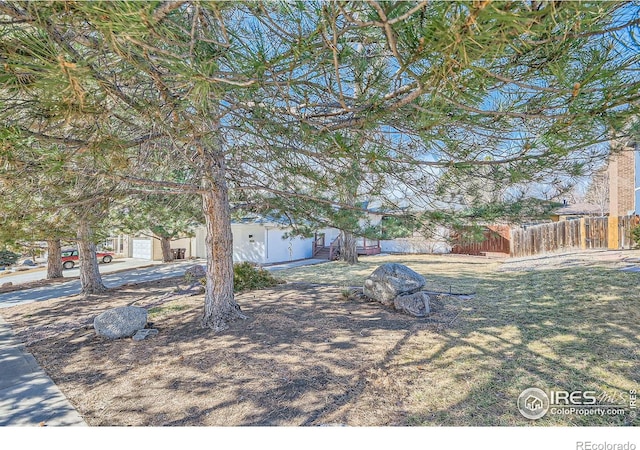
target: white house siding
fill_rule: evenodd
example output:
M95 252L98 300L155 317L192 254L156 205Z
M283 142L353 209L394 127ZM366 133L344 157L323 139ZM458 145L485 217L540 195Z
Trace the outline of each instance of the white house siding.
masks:
M205 246L206 240L206 231L204 227L198 227L195 232L195 237L194 256L198 258L206 258L206 250Z
M232 224L233 242L233 258L235 262L249 261L262 264L265 263L265 227L259 224Z
M265 233L265 263L273 263L312 258L312 248L313 238L290 237L285 239L282 238L290 229L268 227L264 227Z
M321 230L320 231L319 229L318 234L323 233L325 234L325 246L329 246L340 234L340 230L339 230L335 228L326 228Z
M302 239L295 237L291 239L282 239L283 235L291 229L281 228L273 224L266 224L245 223L231 225L233 237L233 262L251 261L260 264L268 264L308 258L312 257L312 238ZM206 258L205 241L206 233L204 227L199 227L196 231L193 241L193 249L192 253L195 257ZM188 248L184 244L181 248Z

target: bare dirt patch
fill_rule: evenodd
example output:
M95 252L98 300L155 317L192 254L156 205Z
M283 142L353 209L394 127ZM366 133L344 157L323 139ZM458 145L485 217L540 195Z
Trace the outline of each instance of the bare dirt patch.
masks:
M379 376L380 368L399 348L399 344L419 330L441 330L455 319L460 305L434 298L432 305L434 312L429 318L417 319L402 315L335 287L298 283L238 295L238 299L249 319L233 323L225 332L216 334L199 326L203 296L171 295L177 280L165 280L138 286L131 286L90 298L70 297L5 309L3 315L48 373L90 425L132 425L136 426L185 425L231 426L238 425L316 425L326 423L325 417L345 406L362 392L369 378ZM93 317L106 309L131 303L148 308L150 322L161 331L157 337L139 343L128 339L110 341L97 337L91 326ZM387 414L386 421L402 420Z

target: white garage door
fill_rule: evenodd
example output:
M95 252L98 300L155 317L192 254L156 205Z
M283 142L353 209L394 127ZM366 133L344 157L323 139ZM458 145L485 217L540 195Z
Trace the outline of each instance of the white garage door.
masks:
M133 239L133 244L132 257L135 258L150 260L152 259L152 241L149 239Z

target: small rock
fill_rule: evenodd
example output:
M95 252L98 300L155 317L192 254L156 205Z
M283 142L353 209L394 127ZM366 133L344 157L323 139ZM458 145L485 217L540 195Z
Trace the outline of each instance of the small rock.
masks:
M13 286L13 283L11 282L6 282L1 285L3 287L8 287Z
M132 306L125 306L111 309L97 316L94 320L93 324L97 335L111 339L115 339L133 336L139 330L144 328L147 322L147 311L143 308Z
M415 293L400 295L394 299L394 306L397 310L416 317L426 317L430 312L430 297L426 292L420 291Z
M160 332L156 329L139 329L133 337L134 342L135 341L140 341L157 335Z
M21 265L26 266L30 266L32 267L37 265L32 261L33 260L27 259L21 263L23 264Z

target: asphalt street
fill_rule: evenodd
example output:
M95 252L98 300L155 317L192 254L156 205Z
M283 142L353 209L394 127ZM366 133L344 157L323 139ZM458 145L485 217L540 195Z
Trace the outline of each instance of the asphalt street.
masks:
M132 258L126 258L124 259L114 259L111 263L99 265L100 273L104 274L125 269L130 269L157 264L161 264L161 261L154 261ZM0 284L10 282L14 284L20 284L28 282L42 280L46 278L46 267L42 267L37 269L32 269L25 273L19 272L15 272L12 274L7 274L0 276ZM80 272L78 266L72 269L63 270L63 277L68 278L78 277Z
M108 269L122 269L114 263L100 265L103 281L106 287L111 288L120 286L128 283L145 282L182 275L186 267L195 264L203 264L203 261L184 261L168 264L157 264L151 267L135 269L110 274ZM0 309L36 301L43 301L64 296L74 295L80 293L80 281L76 279L65 283L58 283L36 288L0 294ZM3 277L1 281L6 282L10 277ZM152 262L146 261L147 265Z
M186 268L195 264L207 264L204 260L185 260L168 264L156 263L152 267L136 268L115 273L108 273L126 267L120 266L115 262L108 264L101 264L100 269L104 283L107 288L114 288L125 284L151 281L183 275ZM81 288L80 281L76 279L65 283L58 283L30 289L0 294L0 309L38 301L43 301L79 293ZM324 263L328 260L308 259L265 267L266 270L273 271L283 270L295 267ZM135 260L129 264L154 264L150 261ZM11 277L1 277L0 282L9 282Z

